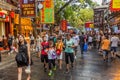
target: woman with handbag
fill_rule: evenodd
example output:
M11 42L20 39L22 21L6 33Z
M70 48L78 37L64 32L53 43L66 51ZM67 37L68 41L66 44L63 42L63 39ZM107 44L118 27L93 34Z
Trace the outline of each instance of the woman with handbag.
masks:
M22 71L23 67L28 66L29 66L29 72L27 67L27 70L25 70L28 74L27 80L30 80L30 76L31 70L30 69L31 61L30 50L30 46L25 40L24 36L23 35L19 35L18 39L19 41L17 48L18 46L18 53L15 58L16 58L17 65L18 69L18 80L22 80Z

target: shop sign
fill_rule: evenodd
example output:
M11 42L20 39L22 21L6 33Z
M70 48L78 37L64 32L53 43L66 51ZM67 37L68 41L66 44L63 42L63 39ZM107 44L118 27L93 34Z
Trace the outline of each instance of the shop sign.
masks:
M63 31L67 31L67 21L66 20L62 20L61 23L61 30Z
M25 17L34 17L35 15L35 3L33 2L29 3L23 3L21 4L22 16Z
M120 10L120 0L111 0L110 5L111 12L112 11Z
M52 0L44 0L44 2L42 2L43 6L42 10L41 11L41 23L47 23L45 24L54 23L54 1Z
M120 9L120 0L112 0L113 6L112 4L113 9Z

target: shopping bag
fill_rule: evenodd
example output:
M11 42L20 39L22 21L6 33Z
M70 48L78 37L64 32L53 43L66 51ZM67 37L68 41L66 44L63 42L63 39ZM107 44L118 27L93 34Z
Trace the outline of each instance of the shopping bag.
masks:
M84 45L84 51L87 51L88 49L88 44L86 42Z

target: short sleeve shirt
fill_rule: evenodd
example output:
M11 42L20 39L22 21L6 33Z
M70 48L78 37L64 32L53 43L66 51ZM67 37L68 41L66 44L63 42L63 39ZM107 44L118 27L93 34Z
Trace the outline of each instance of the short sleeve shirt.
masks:
M68 40L70 41L66 40L66 45L65 52L68 53L74 53L74 50L71 46L75 45L74 44L74 43L73 39Z
M114 37L111 38L111 47L118 47L119 38L114 36Z

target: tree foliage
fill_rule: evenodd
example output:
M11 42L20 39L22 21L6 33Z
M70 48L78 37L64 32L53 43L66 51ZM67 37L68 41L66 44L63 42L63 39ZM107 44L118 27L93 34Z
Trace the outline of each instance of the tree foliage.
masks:
M79 27L84 25L85 22L89 21L93 21L93 7L97 6L99 5L91 0L77 0L76 2L72 2L68 4L70 5L68 5L63 8L63 6L67 3L69 2L67 2L60 0L56 0L55 3L55 13L59 11L59 15L58 12L56 15L56 23L59 24L62 19L64 19L68 21L69 23L70 24L75 27ZM61 10L60 12L59 10L61 9ZM76 0L72 0L74 1Z

